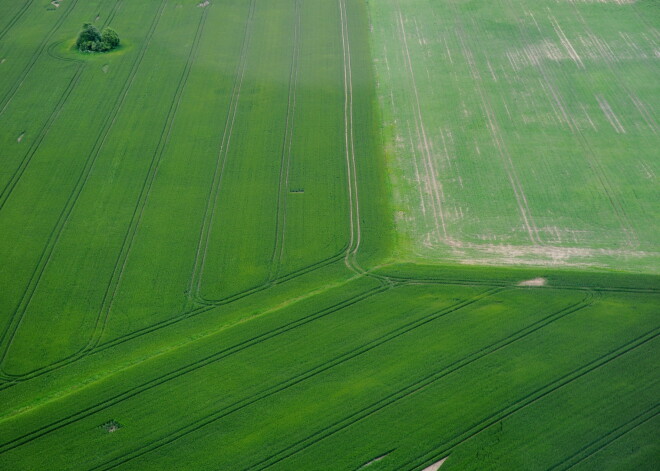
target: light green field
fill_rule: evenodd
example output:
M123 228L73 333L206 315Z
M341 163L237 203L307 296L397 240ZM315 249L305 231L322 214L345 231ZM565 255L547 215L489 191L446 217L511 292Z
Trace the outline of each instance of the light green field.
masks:
M44 0L0 3L0 470L422 470L446 458L441 469L654 469L660 457L657 440L660 382L654 371L660 349L657 201L658 9L649 2L568 2L542 6L530 0L517 10L513 2L328 0L217 0L207 4L194 0L62 0L58 8ZM117 29L123 43L116 52L89 56L71 48L82 23Z
M370 3L379 100L384 109L393 182L400 256L414 260L452 260L462 263L540 265L613 268L657 273L660 266L658 151L660 141L658 80L660 76L660 13L656 1L586 0L534 1L468 1L386 0Z

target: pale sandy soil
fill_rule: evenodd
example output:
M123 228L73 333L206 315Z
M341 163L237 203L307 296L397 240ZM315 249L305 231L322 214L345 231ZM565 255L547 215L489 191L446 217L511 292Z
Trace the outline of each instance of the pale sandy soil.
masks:
M526 286L535 287L544 286L547 284L547 280L544 278L539 277L533 279L522 281L517 285L520 286Z
M439 461L424 469L423 471L436 471L443 465L447 458L443 458L443 459Z

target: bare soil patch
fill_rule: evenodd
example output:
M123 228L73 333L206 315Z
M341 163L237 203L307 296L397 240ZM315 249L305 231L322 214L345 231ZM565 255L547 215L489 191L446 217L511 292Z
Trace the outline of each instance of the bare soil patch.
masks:
M538 277L533 279L522 281L516 286L521 286L536 287L545 286L547 283L547 279L540 277Z
M360 469L366 468L367 467L375 463L380 461L389 455L389 453L387 453L371 460L360 467Z
M431 465L423 470L424 471L436 471L443 465L447 458L443 458L443 459Z

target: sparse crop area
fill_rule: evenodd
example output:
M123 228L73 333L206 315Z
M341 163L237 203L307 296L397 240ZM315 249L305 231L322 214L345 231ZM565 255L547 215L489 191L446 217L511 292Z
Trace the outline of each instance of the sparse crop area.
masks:
M453 261L458 263L624 269L639 272L658 273L660 262L658 224L648 222L658 215L658 110L660 106L658 80L660 49L659 16L656 2L607 0L509 1L466 1L387 0L369 3L372 18L379 101L384 111L397 221L400 257L420 261Z
M16 470L406 470L652 470L659 460L660 379L654 370L660 352L657 153L660 17L653 1L556 1L291 0L272 2L253 0L46 1L0 2L0 468ZM104 31L120 31L122 45L109 55L80 52L80 24L94 25L101 45Z

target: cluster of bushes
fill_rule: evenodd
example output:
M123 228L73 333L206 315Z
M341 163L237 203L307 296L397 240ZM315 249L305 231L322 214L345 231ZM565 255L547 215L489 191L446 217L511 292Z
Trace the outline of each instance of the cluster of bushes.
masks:
M80 33L76 42L76 46L80 51L95 52L104 52L112 50L119 46L120 40L118 34L112 29L107 27L101 32L92 24L87 23L83 25L83 29Z

